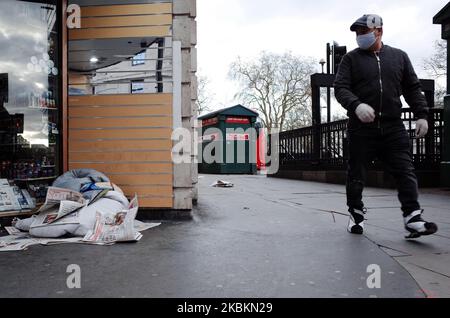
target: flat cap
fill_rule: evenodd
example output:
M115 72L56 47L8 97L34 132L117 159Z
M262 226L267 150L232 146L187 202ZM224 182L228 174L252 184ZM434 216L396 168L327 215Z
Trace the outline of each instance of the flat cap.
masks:
M383 22L382 18L378 15L374 14L366 14L357 20L351 25L350 29L352 32L356 31L357 27L366 27L371 29L374 28L382 28L383 26Z

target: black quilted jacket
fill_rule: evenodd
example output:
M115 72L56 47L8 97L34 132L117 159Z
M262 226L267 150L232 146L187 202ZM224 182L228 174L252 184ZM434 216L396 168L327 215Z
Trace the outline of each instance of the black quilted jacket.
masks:
M336 99L347 110L351 125L362 125L355 113L356 108L362 103L366 103L375 109L377 115L375 123L366 124L366 126L380 125L384 121L398 121L401 117L402 104L400 98L403 95L417 119L427 119L428 111L427 103L421 88L420 82L406 53L398 49L384 45L379 54L359 49L354 50L345 55L339 67L334 86Z

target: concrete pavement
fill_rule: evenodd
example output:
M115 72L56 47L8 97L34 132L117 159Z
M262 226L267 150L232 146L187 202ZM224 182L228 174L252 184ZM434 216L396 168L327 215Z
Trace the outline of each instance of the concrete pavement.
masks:
M368 189L369 222L366 236L354 236L346 232L345 190L342 186L267 178L260 176L205 176L200 178L200 202L193 214L193 221L164 222L162 226L144 233L144 239L136 244L122 244L109 247L74 245L47 247L32 247L24 252L0 254L0 297L179 297L183 298L204 297L343 297L425 297L424 289L429 296L449 297L450 244L449 193L442 191L425 191L422 196L428 217L441 223L440 235L422 239L418 243L404 241L401 216L393 190ZM82 273L82 289L70 290L66 287L67 266L71 264L80 265ZM374 264L381 268L381 289L370 289L367 284L367 267ZM217 178L234 182L235 187L228 189L209 187Z

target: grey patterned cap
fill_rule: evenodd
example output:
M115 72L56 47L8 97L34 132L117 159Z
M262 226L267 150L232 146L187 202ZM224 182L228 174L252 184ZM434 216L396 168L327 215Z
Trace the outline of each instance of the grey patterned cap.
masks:
M382 28L383 26L383 20L379 15L373 14L366 14L353 23L350 29L352 32L356 31L357 26L358 27L366 27L371 29L374 28Z

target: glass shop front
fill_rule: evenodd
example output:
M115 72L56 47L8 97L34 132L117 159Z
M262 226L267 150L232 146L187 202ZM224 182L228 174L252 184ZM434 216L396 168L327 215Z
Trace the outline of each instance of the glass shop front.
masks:
M35 209L45 198L47 188L61 172L61 114L61 41L60 0L34 1L3 0L0 3L0 216L11 215Z

